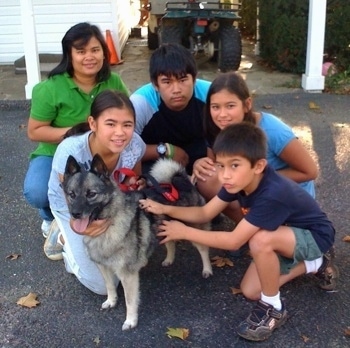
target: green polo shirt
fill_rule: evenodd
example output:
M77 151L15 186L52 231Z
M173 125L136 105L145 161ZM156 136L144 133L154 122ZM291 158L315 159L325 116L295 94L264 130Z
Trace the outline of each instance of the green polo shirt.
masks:
M129 91L117 73L112 73L108 81L98 82L90 93L86 93L78 87L68 73L64 73L52 77L39 83L33 88L32 95L31 108L30 117L36 120L46 122L50 122L53 127L71 127L75 125L86 121L90 113L90 107L95 97L102 91L108 89L113 89L121 91L129 96ZM30 155L31 158L42 155L45 156L53 156L56 150L58 144L40 142L35 150Z

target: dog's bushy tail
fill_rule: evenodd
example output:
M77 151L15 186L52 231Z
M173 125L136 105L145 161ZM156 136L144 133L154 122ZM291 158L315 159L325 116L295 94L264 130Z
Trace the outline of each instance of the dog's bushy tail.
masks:
M187 175L185 169L182 165L175 161L170 159L158 159L152 167L150 173L159 183L171 183L174 176L179 175Z

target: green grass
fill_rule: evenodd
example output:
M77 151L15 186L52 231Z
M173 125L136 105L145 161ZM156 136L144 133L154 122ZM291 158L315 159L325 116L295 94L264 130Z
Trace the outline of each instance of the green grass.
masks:
M325 79L325 93L336 94L342 94L349 95L350 93L350 69L349 69L342 72L333 74L334 75L327 75Z

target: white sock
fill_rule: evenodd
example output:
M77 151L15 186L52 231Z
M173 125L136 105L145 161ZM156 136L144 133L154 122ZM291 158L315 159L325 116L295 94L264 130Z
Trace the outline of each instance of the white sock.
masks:
M268 296L264 295L261 291L261 300L266 303L272 305L276 310L280 311L282 307L282 304L280 298L280 292L279 292L274 296Z
M316 273L322 264L323 260L323 257L321 257L319 258L314 260L308 261L309 260L304 260L304 262L306 269L306 273Z

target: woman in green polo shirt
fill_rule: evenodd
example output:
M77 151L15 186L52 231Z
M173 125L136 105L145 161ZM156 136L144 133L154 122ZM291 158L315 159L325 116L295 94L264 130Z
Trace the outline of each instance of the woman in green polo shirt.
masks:
M109 50L101 31L97 26L86 23L79 23L70 28L62 39L62 61L49 73L48 79L37 84L33 89L30 115L28 123L28 139L39 143L37 147L30 155L30 161L24 184L24 195L28 203L38 209L43 222L41 227L43 235L47 236L53 217L49 207L47 192L53 157L58 144L62 141L64 134L74 125L85 122L89 113L91 104L97 94L106 89L113 89L121 91L128 95L129 91L119 76L111 71L109 63Z

